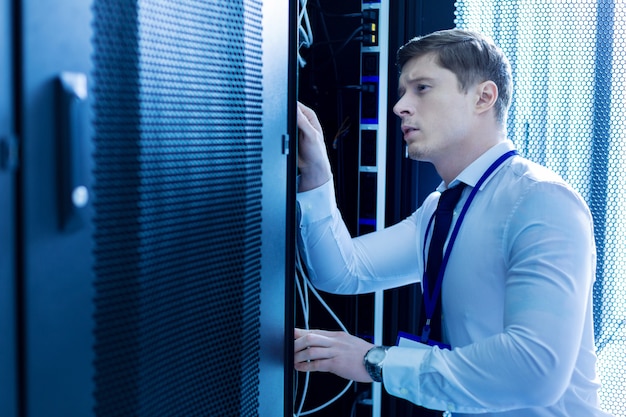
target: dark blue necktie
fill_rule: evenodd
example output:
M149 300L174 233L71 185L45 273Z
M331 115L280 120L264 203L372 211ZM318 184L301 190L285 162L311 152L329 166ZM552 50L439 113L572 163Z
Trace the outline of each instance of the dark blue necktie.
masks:
M453 217L454 209L458 202L465 186L464 182L444 191L441 195L435 213L433 233L431 239L428 252L428 257L426 265L426 275L425 279L428 279L428 286L431 292L434 290L441 266L443 255L443 248L449 232ZM436 307L430 323L430 339L442 342L441 308L441 294L436 302ZM424 300L422 300L421 316L420 323L420 329L423 329L426 322ZM425 298L431 294L424 294Z

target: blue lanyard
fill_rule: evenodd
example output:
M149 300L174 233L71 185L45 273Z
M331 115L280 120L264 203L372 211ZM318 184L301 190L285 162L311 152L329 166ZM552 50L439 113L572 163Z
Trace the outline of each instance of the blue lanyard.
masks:
M430 291L427 277L426 276L425 267L422 282L423 287L426 318L426 330L421 336L427 340L430 327L430 320L432 319L434 312L441 290L443 278L450 254L458 233L467 211L479 189L487 178L505 161L512 156L519 153L515 150L510 150L501 156L486 170L473 188L465 203L464 204L458 219L455 224L443 257L440 269L439 269L436 282L435 287L432 293ZM423 256L424 262L426 266L426 244L428 235L434 219L435 214L434 212L429 221L424 238Z

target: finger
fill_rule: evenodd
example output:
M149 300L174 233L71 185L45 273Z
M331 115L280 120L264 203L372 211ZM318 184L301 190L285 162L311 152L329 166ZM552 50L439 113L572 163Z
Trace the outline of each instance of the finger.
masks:
M301 352L315 350L312 352L308 352L302 360L309 360L329 357L331 350L333 347L333 335L338 332L330 332L322 330L305 330L297 332L301 335L299 338L295 339L293 349L295 355ZM315 354L315 357L310 356Z
M305 329L297 328L298 327L294 328L294 338L296 339L305 335L308 334L314 333L326 336L330 336L331 334L336 332L331 331L327 331L318 329Z
M309 347L309 348L302 350L298 352L294 353L294 364L306 362L310 362L314 361L318 362L320 361L332 359L334 356L333 349L324 347Z
M300 372L315 372L319 371L320 364L319 362L321 361L306 361L302 362L295 362L294 365L294 369Z
M310 330L297 328L294 328L294 339L297 339L310 332Z
M297 124L300 131L304 134L310 136L314 130L314 128L311 122L309 117L306 116L300 107L298 108L297 117Z
M319 121L315 112L310 108L299 102L298 103L298 123L302 130L302 125L317 132L321 130L321 125Z
M312 331L303 329L295 328L294 331L294 355L301 351L309 347L310 341L308 341L304 338Z
M309 107L300 102L297 102L297 104L298 112L305 116L308 119L312 118L310 117L315 114L313 110Z
M328 348L332 346L332 338L322 334L318 334L319 330L316 330L315 333L312 331L307 331L294 341L294 352L299 352L307 349L314 348Z
M332 366L330 360L320 359L322 360L314 360L294 363L294 369L300 372L331 372Z
M316 329L310 331L316 334L327 337L337 337L345 333L341 331L328 330Z

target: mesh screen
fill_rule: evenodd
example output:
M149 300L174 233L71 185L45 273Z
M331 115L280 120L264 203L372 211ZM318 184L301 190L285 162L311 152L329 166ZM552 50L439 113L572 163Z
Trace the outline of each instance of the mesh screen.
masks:
M94 60L95 200L96 340L95 411L98 416L253 416L258 414L258 379L261 204L262 100L261 0L220 1L192 0L94 0Z
M514 75L515 90L509 120L509 134L523 155L558 172L585 197L593 213L598 255L597 279L594 291L595 332L602 386L601 397L604 409L616 416L626 416L626 252L626 194L624 165L626 161L626 107L624 89L626 78L626 4L620 0L579 0L575 2L562 0L513 0L504 2L496 0L457 0L456 23L458 27L476 29L493 37L511 59Z

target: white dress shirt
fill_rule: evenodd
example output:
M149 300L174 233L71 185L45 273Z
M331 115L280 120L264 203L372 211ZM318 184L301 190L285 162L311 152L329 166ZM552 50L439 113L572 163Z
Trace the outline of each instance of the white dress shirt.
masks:
M469 207L450 255L443 282L442 299L444 331L452 351L421 345L414 347L391 347L383 363L383 384L389 393L425 407L452 412L456 416L483 412L485 416L574 417L608 416L599 407L594 340L592 294L596 263L592 216L584 200L556 174L519 156L513 156L504 162L483 184ZM333 186L331 182L297 196L300 216L300 248L312 282L319 288L328 292L347 294L365 293L420 282L424 270L423 245L428 222L437 205L440 192L430 194L420 208L404 221L383 230L354 238L350 236L337 209ZM467 184L455 213L455 218L480 177L497 158L515 147L509 140L490 149L461 173L449 186L461 181Z

